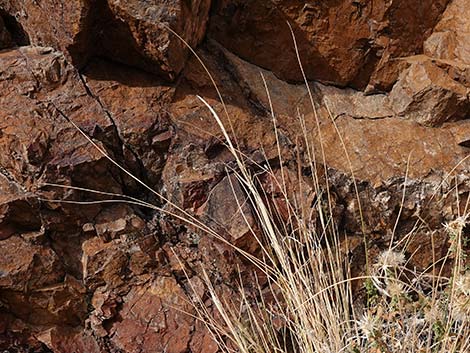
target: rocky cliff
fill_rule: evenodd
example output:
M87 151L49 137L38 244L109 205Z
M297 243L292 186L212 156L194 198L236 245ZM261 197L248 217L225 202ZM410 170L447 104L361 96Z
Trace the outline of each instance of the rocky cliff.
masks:
M441 231L442 224L466 212L470 189L470 9L469 0L375 0L302 2L295 0L180 0L0 0L0 350L11 352L122 352L217 353L218 347L202 324L186 313L195 313L187 298L196 295L208 302L200 268L210 272L229 296L234 292L233 281L242 273L248 280L256 271L229 246L169 215L175 204L209 224L231 242L248 251L256 251L249 227L256 223L249 207L237 207L237 195L243 198L243 191L231 174L233 157L223 144L224 139L211 114L197 96L204 98L220 115L248 160L269 163L275 173L282 165L310 185L303 135L311 135L320 162L327 172L338 224L350 242L350 255L358 270L364 265L363 233L367 236L371 254L388 245L393 232L402 238L424 219L404 250L411 258L410 266L424 269L448 248L448 235ZM153 204L155 209L117 201L120 194ZM103 152L164 197L159 197L109 160ZM358 197L362 205L364 225L358 220ZM298 53L309 85L304 84ZM308 87L317 106L314 113ZM213 84L219 86L224 106ZM276 118L273 124L271 101Z

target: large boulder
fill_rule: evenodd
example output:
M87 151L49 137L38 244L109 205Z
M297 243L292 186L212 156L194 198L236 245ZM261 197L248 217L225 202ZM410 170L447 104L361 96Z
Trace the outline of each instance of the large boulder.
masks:
M26 34L31 44L41 46L51 46L61 51L78 67L83 67L93 55L104 56L128 65L139 67L151 72L157 73L169 80L173 80L181 72L189 52L187 45L194 47L198 45L204 37L211 0L201 0L188 2L180 0L148 2L141 0L126 1L114 0L74 0L70 1L56 0L48 0L39 2L32 0L0 0L0 9L14 19ZM177 38L171 31L175 32L183 39Z
M17 36L22 36L23 40L16 44L23 45L27 43L40 46L51 46L65 53L78 64L81 65L85 63L89 53L90 39L90 31L92 8L93 1L89 0L73 0L69 1L55 0L48 0L39 2L32 0L0 0L0 9L10 17L16 24Z
M411 57L403 61L408 67L403 73L391 93L391 99L393 108L398 115L410 118L422 124L432 126L439 126L446 122L465 119L470 117L470 47L468 39L470 35L470 24L468 20L470 13L467 1L463 0L455 0L450 3L430 37L424 43L424 56Z
M390 98L391 104L397 115L412 119L424 125L431 126L440 126L445 122L461 120L470 117L470 82L464 78L470 74L470 65L460 64L455 62L451 63L439 60L433 60L425 55L408 59L410 66L402 75L391 91Z
M204 37L211 0L185 1L181 0L157 1L152 4L144 0L123 1L119 0L108 0L107 8L104 12L105 19L100 20L102 27L98 40L99 44L98 52L115 60L145 69L145 70L158 73L171 80L179 74L183 68L189 52L187 45L194 47L198 45ZM173 34L169 29L177 33L187 44Z
M423 43L432 32L449 0L411 2L402 0L373 2L367 1L323 1L306 3L302 1L269 1L224 0L215 3L214 12L210 24L210 35L231 51L250 62L273 71L277 76L285 80L298 81L302 79L294 48L292 37L287 22L292 26L298 44L299 52L307 77L343 86L349 85L363 89L370 83L370 89L388 90L399 75L400 64L394 59L421 53Z

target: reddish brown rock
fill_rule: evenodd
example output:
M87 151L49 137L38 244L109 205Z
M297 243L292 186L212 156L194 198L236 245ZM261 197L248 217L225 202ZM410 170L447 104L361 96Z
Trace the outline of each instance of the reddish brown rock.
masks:
M450 75L445 65L435 62L426 57L422 56L408 59L411 64L409 69L404 72L394 87L390 94L391 105L397 114L416 121L423 125L432 126L439 126L446 122L464 119L469 117L470 111L470 86L467 86Z
M9 0L1 0L0 7L10 17L15 19L29 38L23 42L39 46L51 46L63 52L76 66L83 67L92 55L100 55L159 74L172 81L183 69L189 50L184 43L170 32L168 28L174 31L192 47L198 46L204 36L211 0L202 0L187 2L178 0L170 1L159 1L152 5L140 0L122 2L118 0L99 1L85 0L62 1L58 0L49 0L39 3L32 0L13 1Z
M111 174L104 157L95 149L91 148L88 142L67 119L71 119L93 137L100 137L105 143L114 144L116 138L112 122L108 119L99 104L88 95L77 74L66 62L63 55L46 48L23 47L19 49L0 53L0 61L3 69L0 84L3 93L0 99L3 108L0 114L0 127L3 133L0 137L1 165L18 181L26 187L35 179L57 178L57 174L81 181L82 186L87 186L93 189L99 189L97 175L106 175L107 191L121 191ZM92 177L84 171L94 170ZM6 157L16 155L15 160Z
M210 26L210 35L231 51L252 63L271 70L281 78L288 80L302 80L287 21L291 23L297 39L300 54L308 79L316 79L341 85L352 85L359 88L365 88L372 76L372 85L379 89L389 89L389 85L383 83L384 68L393 65L390 75L398 76L398 71L393 59L421 53L424 40L430 35L440 16L446 8L448 0L412 2L405 1L379 2L354 1L331 1L305 4L299 1L280 1L275 3L268 1L251 2L242 0L234 1L227 0L216 3Z
M104 351L102 349L99 345L96 340L92 335L88 335L81 331L65 327L54 327L38 334L37 339L53 352L61 353L78 352L100 353Z
M105 243L100 237L95 237L84 242L82 246L83 252L82 258L83 278L88 287L93 290L98 286L107 284L107 285L112 287L122 285L123 281L122 274L124 269L128 262L126 252L125 245L123 246L120 241L116 241Z
M434 30L432 34L424 44L424 54L434 58L450 60L470 65L470 45L468 39L470 35L470 23L468 19L470 15L470 10L467 1L463 0L453 0L448 6Z
M250 203L250 201L244 192L242 186L237 179L236 175L229 175L220 181L210 192L206 203L199 212L202 212L210 224L220 235L225 234L230 242L243 249L254 251L257 246L254 238L257 226Z
M74 63L80 65L84 64L89 53L90 39L90 31L89 29L93 5L91 1L87 0L73 0L69 1L55 0L48 0L39 2L32 0L0 0L0 8L18 23L18 28L28 37L23 39L21 45L29 44L40 46L51 46L63 52L71 58L73 58Z
M188 2L180 0L158 1L151 5L147 2L142 0L123 1L117 0L108 0L110 23L105 22L100 39L100 53L129 65L137 66L146 70L160 74L172 80L180 73L184 66L189 50L182 41L168 31L169 27L192 47L197 46L204 37L211 0L200 0Z
M464 1L455 0L443 12L447 1L391 2L336 1L308 4L292 1L216 1L211 35L234 53L209 40L198 51L222 92L224 105L202 66L193 57L185 64L187 49L163 28L162 21L195 45L202 41L209 2L160 1L152 5L139 1L61 2L50 0L17 2L0 0L12 44L21 44L21 26L35 44L42 42L64 51L66 56L49 48L25 47L0 52L0 250L6 256L0 257L0 348L61 352L135 352L214 353L219 350L205 326L183 312L194 313L188 299L205 301L213 312L204 282L203 268L225 298L235 298L236 278L242 277L254 299L260 292L251 285L268 282L231 247L193 225L159 211L133 205L102 203L103 199L116 197L40 185L45 181L122 193L154 202L170 213L176 209L119 171L66 120L73 120L110 156L226 239L256 255L256 217L246 191L236 177L237 166L209 109L196 97L197 93L215 109L251 173L265 193L265 202L277 210L281 222L289 222L288 202L314 224L319 221L313 206L328 202L343 238L340 251L354 262L354 271L361 273L365 261L364 236L371 243L370 254L377 254L393 240L407 238L419 219L424 219L426 226L407 239L406 253L414 254L409 266L428 267L432 258L445 256L449 243L441 225L463 212L470 190L468 152L470 136L465 104L470 80L465 41L467 30ZM311 82L312 98L318 114L314 114L306 86L289 83L278 78L300 79L286 18L292 22L309 77L359 88L368 87L368 93ZM88 60L91 53L103 56L90 60L79 75L65 58ZM36 197L85 201L92 205L39 201ZM403 72L391 95L370 93L390 88ZM59 25L56 17L70 11L70 19ZM161 80L175 78L183 69L181 77L169 86ZM39 22L45 11L51 12L48 24ZM426 57L408 57L422 51L423 41ZM266 80L270 102L260 71ZM328 179L329 195L323 194ZM443 125L436 129L422 125Z
M6 176L2 174L0 169L0 240L5 239L16 233L16 234L31 231L39 231L41 227L41 222L38 210L38 204L33 194L27 193L21 190L19 186L8 180Z
M56 254L48 246L32 244L20 236L11 236L10 238L0 241L0 249L3 255L0 259L0 270L2 274L0 281L0 291L5 290L13 291L34 290L38 290L55 284L61 281L61 278L64 274L60 261Z
M188 351L194 319L183 312L191 312L191 306L184 298L185 294L182 289L174 279L169 277L160 277L144 286L134 288L123 298L124 302L119 314L120 320L113 323L110 334L111 340L116 347L127 352L144 351L159 351L171 353L183 353Z
M174 88L165 84L155 76L124 65L120 65L104 60L94 60L87 67L84 73L84 80L89 90L99 101L112 119L124 143L123 150L128 160L133 161L134 166L133 170L137 172L137 176L142 178L153 187L158 183L166 158L167 151L173 137L168 115L165 106L171 102L174 94Z

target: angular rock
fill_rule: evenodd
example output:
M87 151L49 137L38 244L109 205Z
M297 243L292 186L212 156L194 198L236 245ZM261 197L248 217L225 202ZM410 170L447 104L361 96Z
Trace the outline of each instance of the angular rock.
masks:
M87 307L85 295L86 291L82 284L70 276L66 276L64 280L55 284L26 293L23 291L14 291L6 290L2 291L2 297L4 301L8 303L11 312L25 323L31 326L36 331L39 329L56 325L60 326L65 325L73 327L79 327L83 324L87 311Z
M306 84L290 84L277 78L271 71L265 70L247 62L218 46L217 49L221 51L230 65L230 69L237 78L247 99L260 106L267 112L271 112L271 101L275 115L282 114L295 117L299 110L303 112L312 110L311 104ZM387 95L381 94L364 95L362 92L347 88L341 89L333 86L329 86L317 83L309 83L315 103L327 103L334 117L345 115L360 118L376 119L393 116L395 112L391 110ZM266 87L263 81L263 76L266 83Z
M56 254L49 248L43 245L34 245L19 236L12 236L7 239L0 241L0 248L2 255L0 258L0 290L20 291L27 290L39 290L43 288L54 284L60 282L64 274L60 261Z
M440 228L465 210L470 191L468 152L470 132L466 116L460 102L469 86L470 72L465 56L466 16L464 1L452 1L424 47L427 57L405 57L418 53L448 1L392 2L330 1L308 4L292 1L216 1L211 36L264 69L247 62L209 40L198 51L221 89L225 107L204 70L194 57L189 60L180 79L170 86L136 66L173 80L183 66L187 50L172 35L166 35L158 21L162 20L197 44L202 37L209 2L157 1L155 5L142 1L69 2L63 7L72 17L59 27L55 22L62 9L50 13L50 23L38 23L39 6L48 11L59 1L0 1L1 12L14 44L26 44L19 39L22 25L35 44L46 38L53 46L84 59L94 51L106 58L92 59L79 75L61 54L50 48L25 47L0 52L0 249L5 256L0 258L0 348L62 352L218 352L218 347L202 324L182 312L193 312L187 298L209 302L201 268L206 269L223 297L236 298L234 278L242 277L245 283L265 285L267 281L230 246L182 221L152 210L121 204L69 205L39 201L37 197L99 202L107 196L39 185L46 181L144 197L171 212L175 208L144 190L116 169L70 125L64 115L77 122L98 146L172 201L200 219L226 239L256 254L252 233L257 224L245 191L235 176L237 166L209 109L196 97L197 93L213 106L266 196L265 201L279 212L279 221L289 222L288 201L315 225L317 220L312 205L328 201L323 193L328 176L330 209L342 235L341 252L352 260L353 270L360 274L365 262L364 236L369 241L371 257L376 255L392 241L407 237L405 252L413 256L409 266L424 269L448 251L448 235ZM300 79L288 29L282 31L286 17L292 21L309 76L362 89L367 86L367 93L310 82L318 115L313 114L306 86L282 81L277 76ZM403 72L391 96L370 93L390 88ZM259 71L266 79L276 119L270 115L271 106ZM420 216L426 226L409 237ZM91 28L96 37L92 46L86 33ZM30 18L20 16L22 9L31 9ZM443 125L439 128L428 128L419 124ZM18 21L6 16L18 13ZM330 111L321 106L327 100Z
M295 116L298 108L302 108L308 98L308 94L307 89L304 83L297 84L290 84L276 77L273 72L259 67L244 60L218 45L211 43L216 50L221 52L225 59L232 74L236 76L238 83L241 87L245 96L254 104L261 107L266 112L271 113L271 106L269 99L270 97L275 115L280 114ZM266 87L264 83L263 77L266 82Z
M27 38L20 41L19 45L30 44L38 46L51 46L63 52L77 65L83 65L86 61L90 52L90 48L91 39L90 34L91 16L93 12L93 2L88 0L72 0L68 1L56 0L48 0L39 2L32 0L0 0L0 8L17 22L18 31L21 31L20 36L27 36Z
M142 0L125 1L115 0L94 1L90 0L74 0L70 1L54 0L47 0L40 3L32 0L0 0L0 8L9 16L15 19L28 37L26 44L41 46L51 46L63 52L74 65L82 68L91 56L96 55L104 56L128 65L139 67L151 72L157 73L170 80L174 79L181 71L185 63L189 50L182 41L168 31L168 27L175 31L192 47L198 46L204 36L211 0L202 0L187 2L179 0L167 1L157 1L154 5Z
M424 54L434 58L456 61L465 64L470 65L470 45L469 41L470 33L470 23L468 19L470 15L470 9L466 0L453 0L448 6L446 10L443 14L439 22L434 29L432 35L428 38L424 44Z
M240 183L235 175L229 175L220 181L210 192L206 203L199 212L203 212L208 221L213 225L214 229L218 229L218 233L226 234L229 238L230 242L245 250L249 250L255 244L253 237L257 227L250 204L250 201L244 192Z
M157 77L136 69L105 60L94 60L86 68L84 72L84 80L89 90L100 102L115 124L124 143L124 152L130 160L134 160L134 170L139 171L137 176L142 177L153 187L158 183L166 159L166 155L173 136L165 106L171 102L174 94L174 88L163 83Z
M403 73L391 92L390 97L391 106L397 114L418 122L423 125L430 126L439 126L446 122L460 120L470 117L470 87L463 84L452 77L443 65L428 58L423 56L409 59L411 65L409 69Z
M184 298L185 294L174 278L168 277L160 277L145 286L135 287L123 298L124 302L119 312L120 320L113 323L110 332L111 342L118 348L127 352L142 351L140 352L158 351L172 353L183 353L188 351L194 319L183 313L192 311L189 303Z
M66 353L70 352L81 353L101 353L102 349L94 337L76 329L65 327L54 327L38 334L36 338L54 353Z
M9 237L14 234L31 231L39 231L41 227L41 222L38 207L38 203L34 195L22 191L19 186L8 180L0 171L0 241Z
M113 124L106 116L99 104L87 93L80 80L79 76L65 60L63 56L49 48L23 47L19 49L1 53L0 58L2 73L0 77L1 97L0 128L3 132L0 137L1 165L18 181L27 187L36 179L42 178L57 181L59 175L68 177L92 189L100 189L99 175L106 175L105 182L107 191L120 191L121 189L110 172L112 169L98 150L90 146L90 144L67 119L71 119L87 133L111 145L117 143ZM93 177L87 172L93 170ZM15 156L14 160L6 156Z
M393 64L394 58L412 55L421 53L424 40L430 35L440 16L444 11L449 0L411 2L401 1L379 1L374 3L365 1L325 1L306 4L300 1L267 1L224 0L216 3L210 23L210 36L220 42L223 46L251 63L271 70L281 79L298 81L302 79L287 21L291 24L297 39L299 51L307 77L344 86L351 85L357 88L365 88L372 76L374 76L372 84L380 89L389 89L383 85L380 70ZM392 72L398 77L397 67L393 66Z
M180 73L184 66L189 50L184 43L169 31L168 26L179 35L192 47L197 46L204 36L211 0L184 1L180 0L162 1L157 1L151 4L143 0L122 1L118 0L108 0L105 16L110 18L105 20L102 32L99 36L100 47L98 49L99 53L118 61L163 75L167 79L172 80Z
M106 243L99 237L95 237L84 242L82 246L83 252L82 258L83 278L89 289L93 290L101 285L118 286L123 283L122 273L128 262L125 246L122 245L121 242L117 241Z
M464 120L454 124L450 124L446 125L446 126L453 135L456 143L461 146L464 147L470 148L470 120Z

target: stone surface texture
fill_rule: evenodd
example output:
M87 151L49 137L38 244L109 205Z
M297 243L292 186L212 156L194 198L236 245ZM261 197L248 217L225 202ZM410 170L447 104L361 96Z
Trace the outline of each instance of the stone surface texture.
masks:
M442 226L463 212L470 196L470 11L469 0L375 1L219 0L156 0L0 0L0 352L109 353L127 352L216 353L221 351L206 328L198 319L190 300L200 300L216 313L203 279L208 272L223 297L235 297L238 278L267 287L267 282L231 245L255 256L259 253L257 218L224 135L201 98L212 106L264 191L267 203L279 210L279 221L288 222L287 198L305 211L317 200L308 156L314 157L323 181L329 180L334 218L352 244L349 255L360 273L365 262L362 238L367 236L371 254L406 236L419 220L425 222L403 249L411 258L409 266L425 270L435 256L445 255L450 241ZM308 82L304 84L289 25L292 29ZM189 224L180 219L184 211L192 218ZM284 197L278 181L286 182ZM364 220L359 222L359 199ZM180 39L195 49L196 57ZM310 211L311 222L318 221Z

